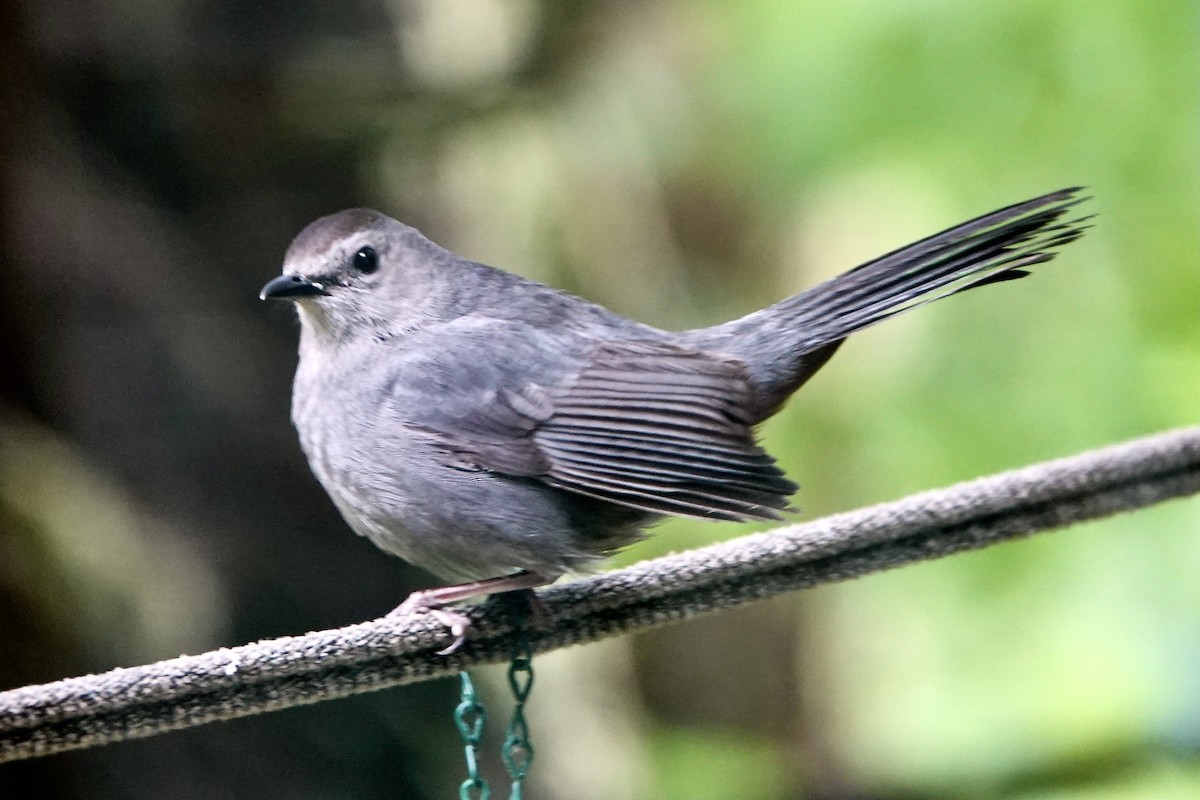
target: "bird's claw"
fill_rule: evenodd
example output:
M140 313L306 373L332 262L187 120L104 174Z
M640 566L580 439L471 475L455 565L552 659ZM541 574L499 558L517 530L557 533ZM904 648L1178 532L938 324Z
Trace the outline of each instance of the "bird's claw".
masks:
M446 627L455 639L446 647L436 652L440 655L449 655L460 649L466 641L467 633L472 624L470 618L464 614L444 607L441 603L429 597L427 592L414 592L395 609L386 616L397 617L426 613L433 616Z

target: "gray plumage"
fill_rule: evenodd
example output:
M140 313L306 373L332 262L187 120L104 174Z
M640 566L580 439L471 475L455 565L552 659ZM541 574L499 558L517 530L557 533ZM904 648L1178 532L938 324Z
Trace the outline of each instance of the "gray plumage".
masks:
M313 471L352 528L381 547L445 578L478 580L525 571L550 580L640 538L646 526L664 514L735 520L778 518L796 487L754 439L754 426L772 414L829 358L846 336L902 311L974 286L1018 277L1082 233L1082 219L1066 219L1079 191L1069 188L994 212L886 255L766 309L722 325L678 333L658 330L530 280L458 258L407 226L371 210L355 209L319 219L299 234L286 254L283 275L267 284L261 296L296 300L302 330L291 414Z

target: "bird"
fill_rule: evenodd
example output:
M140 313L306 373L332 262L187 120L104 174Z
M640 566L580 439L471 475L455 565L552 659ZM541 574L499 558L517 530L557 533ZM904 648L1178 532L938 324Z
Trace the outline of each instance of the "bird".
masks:
M300 327L291 416L311 469L351 529L379 547L453 583L413 593L393 613L432 613L451 630L450 653L464 643L470 619L450 605L470 598L543 586L570 572L587 570L607 555L642 538L651 524L666 516L736 521L781 519L798 487L756 439L756 426L771 416L826 363L849 335L899 314L963 291L1023 277L1082 235L1092 217L1076 215L1083 189L1074 186L1004 207L909 244L761 310L722 324L674 333L634 321L594 303L506 271L458 257L407 225L369 208L348 209L316 220L300 231L287 250L281 274L262 287L260 299L292 301Z

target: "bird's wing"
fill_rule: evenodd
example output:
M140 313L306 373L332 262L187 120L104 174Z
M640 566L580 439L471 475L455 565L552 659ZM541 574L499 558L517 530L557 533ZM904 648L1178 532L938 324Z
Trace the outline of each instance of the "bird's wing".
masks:
M591 355L588 366L567 383L551 390L554 413L533 431L533 439L551 463L544 480L553 486L653 512L719 519L777 519L797 486L786 478L770 456L755 443L748 413L754 402L742 363L660 342L615 342L599 345Z
M733 520L778 519L797 487L755 442L749 414L753 401L744 366L736 360L656 341L621 341L596 344L581 361L585 367L545 384L531 379L515 387L480 389L477 382L469 393L441 402L436 415L425 415L416 424L435 437L451 465L535 478L560 489L655 513Z

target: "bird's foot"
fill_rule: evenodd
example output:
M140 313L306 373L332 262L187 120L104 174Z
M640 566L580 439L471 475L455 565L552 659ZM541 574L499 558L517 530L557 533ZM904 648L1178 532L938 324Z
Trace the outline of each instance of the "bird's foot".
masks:
M447 608L447 604L479 596L524 590L530 595L529 606L532 617L539 625L549 618L548 611L531 589L552 582L553 578L547 578L536 573L523 571L490 579L414 592L386 616L397 617L420 613L431 614L448 628L454 639L448 646L437 652L441 655L452 654L462 647L472 623L470 618L464 613Z
M442 601L433 596L437 590L415 591L387 616L396 617L427 613L433 616L440 622L445 625L454 638L448 646L436 652L440 655L449 655L457 651L465 643L467 632L472 624L470 618L462 613L445 607Z

